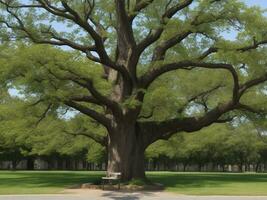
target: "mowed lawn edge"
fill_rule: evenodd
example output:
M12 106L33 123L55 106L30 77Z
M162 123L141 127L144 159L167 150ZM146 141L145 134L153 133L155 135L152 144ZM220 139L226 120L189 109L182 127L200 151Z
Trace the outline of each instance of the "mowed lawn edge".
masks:
M148 178L154 182L156 182L164 184L167 192L174 192L178 194L193 195L218 195L251 196L267 196L267 173L261 173L258 174L254 173L193 173L185 172L187 173L173 172L147 172ZM78 184L99 182L101 177L106 173L98 171L19 171L0 171L0 195L19 194L56 194L63 193L65 189Z

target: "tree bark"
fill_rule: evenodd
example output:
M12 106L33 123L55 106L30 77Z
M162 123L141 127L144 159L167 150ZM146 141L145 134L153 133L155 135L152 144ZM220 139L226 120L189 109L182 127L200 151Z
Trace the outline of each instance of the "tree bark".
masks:
M145 148L143 144L143 140L140 134L136 130L135 126L123 123L122 124L123 126L117 128L109 134L108 145L108 165L107 170L108 174L115 172L121 172L121 177L122 181L128 181L132 179L145 179L145 163L144 165L145 155L144 157Z

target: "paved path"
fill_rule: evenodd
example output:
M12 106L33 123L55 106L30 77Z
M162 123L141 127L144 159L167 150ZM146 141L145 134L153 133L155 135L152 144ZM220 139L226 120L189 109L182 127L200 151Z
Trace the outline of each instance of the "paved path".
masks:
M4 196L0 196L0 200L267 200L267 197L236 197L224 196L226 197L220 196L192 196L176 195L171 193L161 192L136 192L132 193L120 192L107 191L91 190L87 191L83 190L82 191L76 190L75 193L69 191L69 194L61 195L16 195L12 196L8 195Z

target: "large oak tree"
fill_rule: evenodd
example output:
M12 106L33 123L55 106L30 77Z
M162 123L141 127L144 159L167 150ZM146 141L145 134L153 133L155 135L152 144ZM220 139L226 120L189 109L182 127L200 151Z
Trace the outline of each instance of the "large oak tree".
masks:
M64 105L79 111L103 126L107 132L106 136L91 134L91 138L108 147L108 172L121 171L123 180L135 178L145 178L144 151L151 144L160 139L167 139L176 133L197 131L214 123L225 122L232 119L228 114L241 110L257 113L263 111L261 106L253 106L253 96L260 96L266 99L265 90L267 75L265 45L267 41L266 29L267 21L260 8L247 8L241 1L235 0L82 0L72 1L68 0L0 0L1 12L0 20L2 40L21 40L26 45L32 42L38 44L47 44L63 47L64 53L55 53L60 50L50 48L29 50L27 46L18 53L16 62L8 63L18 68L12 72L22 77L25 89L35 94L30 96L40 98L35 104L46 101L47 105L44 115L55 106ZM158 88L170 79L172 80L166 99L171 99L178 104L175 112L164 118L156 117L158 104L150 96L150 88ZM179 94L181 88L188 84L190 89ZM72 48L80 53L69 53ZM227 38L227 32L232 34L231 39ZM21 61L20 58L27 58L27 62ZM211 84L200 84L208 80ZM99 80L106 83L99 86ZM150 104L151 111L145 111ZM38 56L32 56L39 52Z

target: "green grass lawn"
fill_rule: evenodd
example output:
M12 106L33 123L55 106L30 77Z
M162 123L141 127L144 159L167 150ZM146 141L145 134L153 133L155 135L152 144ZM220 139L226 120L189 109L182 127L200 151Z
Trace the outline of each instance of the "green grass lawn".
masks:
M267 174L237 173L181 173L163 172L158 173L149 173L149 177L152 181L161 183L165 185L167 191L176 192L176 193L192 195L244 195L267 196Z
M214 173L186 173L164 172L149 172L147 174L149 179L155 182L163 183L166 187L167 191L175 192L180 194L203 195L267 195L267 174L246 174ZM34 194L61 193L66 188L76 184L90 182L98 181L100 177L105 173L102 172L86 172L64 171L41 172L37 171L33 172L19 171L15 172L7 171L0 171L0 194Z
M17 172L9 171L0 171L0 194L42 194L61 193L64 189L77 184L83 183L94 182L100 179L104 172L92 172L70 171L15 171Z

